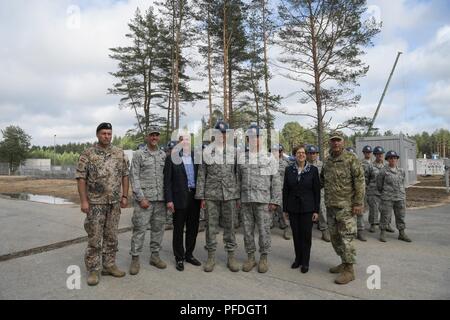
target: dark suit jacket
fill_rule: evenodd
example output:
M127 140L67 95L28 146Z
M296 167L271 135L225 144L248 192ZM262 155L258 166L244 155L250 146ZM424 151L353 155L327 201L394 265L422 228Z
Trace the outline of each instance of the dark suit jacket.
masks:
M183 209L187 208L188 204L188 198L189 194L188 185L188 181L186 171L183 163L179 164L174 164L170 155L166 157L164 172L164 191L165 199L166 203L173 202L175 209ZM195 183L197 183L198 164L194 164L194 173ZM194 163L194 157L191 153L192 163Z
M291 165L286 168L283 187L283 211L290 213L318 213L320 209L320 180L318 170L316 167L311 165L309 172L302 172L300 181L298 181L298 172L295 165Z

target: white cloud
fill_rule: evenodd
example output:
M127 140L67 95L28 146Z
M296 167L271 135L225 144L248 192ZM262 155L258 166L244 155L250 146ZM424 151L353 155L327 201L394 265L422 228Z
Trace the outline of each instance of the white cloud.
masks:
M32 135L34 144L53 144L53 135L57 134L57 143L93 140L96 126L100 121L109 121L113 123L115 133L123 135L135 122L132 110L118 110L119 97L106 95L107 90L115 80L107 73L116 69L115 62L108 58L109 48L126 44L127 23L132 18L138 4L144 11L152 1L144 0L115 1L109 0L81 1L62 0L58 1L44 0L37 1L17 0L0 2L0 37L2 41L0 56L2 63L0 70L0 129L12 124L19 125ZM404 51L382 107L376 126L383 130L396 128L405 132L413 133L419 130L432 130L449 122L450 85L448 81L450 74L448 58L450 54L450 26L448 22L448 5L446 1L434 0L428 2L405 0L369 0L368 4L374 9L383 21L382 33L377 36L375 47L369 48L364 59L371 67L358 90L362 95L361 105L356 109L345 110L333 115L333 123L342 122L355 115L372 117L398 50ZM206 100L183 105L184 116L181 120L181 126L187 125L194 130L198 128L201 117L207 114ZM270 83L271 92L286 96L298 90L299 84L281 76L282 71L273 68L274 77ZM72 17L66 13L71 4L80 5L80 28L68 28L67 24ZM275 124L280 129L286 121L298 121L305 126L312 126L311 118L278 115ZM309 108L298 103L298 94L282 100L282 106L293 112ZM203 91L206 87L206 81L195 81L190 85L194 90ZM280 50L272 47L270 55L275 57Z

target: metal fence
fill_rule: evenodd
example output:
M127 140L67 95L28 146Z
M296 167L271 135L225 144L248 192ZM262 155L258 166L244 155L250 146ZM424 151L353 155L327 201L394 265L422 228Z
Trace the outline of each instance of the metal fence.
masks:
M31 167L24 166L20 166L19 171L18 169L18 174L22 176L27 176L39 178L44 178L67 179L71 179L75 178L76 166L51 166L51 170L43 170Z

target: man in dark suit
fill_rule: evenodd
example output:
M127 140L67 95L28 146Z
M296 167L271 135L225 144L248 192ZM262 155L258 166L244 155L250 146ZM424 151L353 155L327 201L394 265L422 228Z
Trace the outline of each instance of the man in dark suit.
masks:
M196 266L202 265L197 259L193 257L199 225L200 201L195 199L196 185L198 165L194 163L194 158L191 151L189 135L180 136L179 143L182 147L181 151L178 146L173 149L171 155L166 158L164 170L164 192L168 210L173 213L173 250L176 262L176 269L180 271L184 271L184 260ZM183 233L186 225L186 230L185 249L183 245Z

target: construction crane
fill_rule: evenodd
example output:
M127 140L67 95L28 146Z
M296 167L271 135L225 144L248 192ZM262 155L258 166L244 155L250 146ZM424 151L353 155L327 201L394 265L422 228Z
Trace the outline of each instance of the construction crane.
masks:
M372 129L376 119L380 108L383 101L388 88L394 72L396 68L398 61L402 52L399 51L389 77L383 92L372 120L369 125L369 127L366 133L366 137L367 136L371 133L370 132Z

